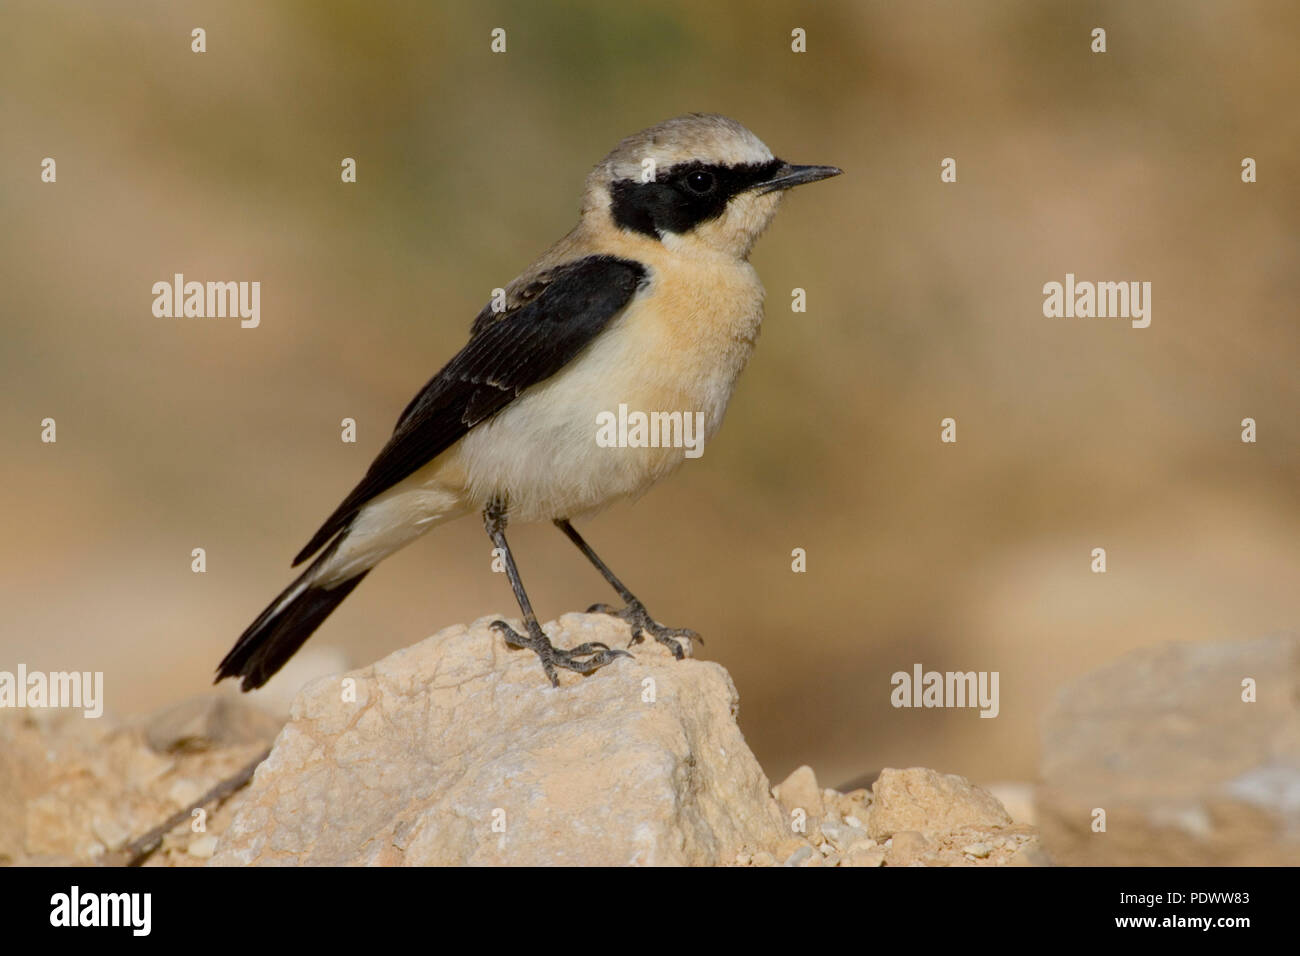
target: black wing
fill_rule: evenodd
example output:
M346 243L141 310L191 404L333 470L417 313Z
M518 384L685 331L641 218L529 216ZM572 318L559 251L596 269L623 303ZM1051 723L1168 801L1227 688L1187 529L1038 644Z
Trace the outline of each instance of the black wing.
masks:
M607 256L593 256L567 263L544 274L517 293L504 312L496 313L486 306L473 323L470 341L416 396L401 415L392 436L371 465L361 482L352 490L294 560L295 567L309 557L347 525L366 502L419 469L466 434L472 428L504 408L525 389L552 376L574 358L630 300L647 276L645 267L633 261Z

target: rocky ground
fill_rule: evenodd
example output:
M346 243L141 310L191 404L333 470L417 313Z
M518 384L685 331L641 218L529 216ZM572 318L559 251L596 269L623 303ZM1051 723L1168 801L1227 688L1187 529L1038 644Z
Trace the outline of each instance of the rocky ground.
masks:
M145 865L261 864L500 865L985 866L1115 862L1294 862L1300 798L1299 641L1283 638L1230 645L1178 645L1127 659L1067 690L1046 725L1049 751L1036 801L1026 786L994 788L1003 799L957 776L919 768L882 770L869 786L846 793L822 787L806 766L772 788L736 725L738 697L726 671L710 661L677 661L653 642L586 679L566 672L552 690L531 653L507 650L485 619L440 633L363 669L317 679L305 687L286 714L273 715L222 689L134 723L31 710L0 714L0 862L22 865L122 864L139 837L274 746L248 786L174 827ZM546 628L564 647L590 640L625 645L626 625L601 615L568 615ZM1242 701L1241 680L1261 674L1258 699ZM1096 830L1098 808L1110 810L1110 826Z
M800 847L783 859L778 859L765 849L740 855L736 862L745 865L840 866L958 866L1045 865L1048 861L1034 826L1016 822L996 797L959 776L919 768L883 770L871 787L846 793L820 788L810 767L801 767L774 788L775 798L792 821L805 811L809 820Z
M169 709L145 721L122 724L107 716L94 720L83 719L79 712L27 711L5 714L0 720L0 863L20 865L108 865L124 862L120 855L131 840L140 837L173 814L192 805L214 785L234 774L265 750L279 730L282 722L255 707L214 694ZM146 865L202 866L214 854L219 837L229 825L238 803L230 801L171 831L160 849Z

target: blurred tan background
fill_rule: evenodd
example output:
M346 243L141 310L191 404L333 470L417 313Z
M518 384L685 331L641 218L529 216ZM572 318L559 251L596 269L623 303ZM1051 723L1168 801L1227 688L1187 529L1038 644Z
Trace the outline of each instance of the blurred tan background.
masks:
M784 159L841 165L844 177L794 194L752 257L770 293L764 335L717 440L670 482L582 527L592 543L664 623L696 627L739 686L745 735L774 780L806 762L830 785L886 765L935 767L983 781L1034 776L1041 712L1061 683L1138 645L1254 636L1294 628L1300 614L1297 387L1300 211L1300 7L1293 3L317 3L107 4L9 0L0 14L0 277L4 534L0 538L0 668L105 670L109 710L138 714L203 690L234 637L290 578L287 562L367 466L410 396L462 343L488 295L574 224L583 175L620 137L682 111L723 111L750 126ZM341 647L358 666L454 623L516 609L477 519L429 535L373 573L307 646ZM523 576L544 620L612 597L602 581L549 525L513 529ZM1000 671L1001 715L891 709L889 675L919 662L928 669ZM151 285L178 272L197 280L260 280L262 327L244 331L236 320L155 319ZM1082 279L1151 281L1153 323L1042 317L1042 286L1070 272ZM940 159L957 158L959 183L940 184ZM358 184L339 183L342 157L358 159ZM958 419L958 444L938 442L943 417ZM1107 548L1109 573L1089 572L1091 548ZM1088 51L1093 26L1107 28L1109 53ZM342 417L359 421L357 445L338 440ZM508 53L489 53L491 28L507 29ZM1259 161L1259 183L1240 182L1242 157ZM57 159L58 184L39 182L44 156ZM191 573L191 548L207 548L208 573ZM58 420L58 444L39 442L44 417ZM1259 421L1259 443L1239 441L1245 416ZM189 52L193 27L206 28L208 53ZM807 289L808 313L790 313L793 287ZM808 573L791 573L792 548L808 550ZM808 53L790 52L792 28L807 30Z

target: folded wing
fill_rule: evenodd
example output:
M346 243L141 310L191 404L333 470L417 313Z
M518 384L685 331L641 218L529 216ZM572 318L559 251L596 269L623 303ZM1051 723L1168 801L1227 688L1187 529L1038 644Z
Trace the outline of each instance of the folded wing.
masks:
M358 485L344 499L294 560L295 566L307 559L343 530L366 502L418 470L478 425L511 403L522 391L554 375L575 358L629 302L648 276L640 263L609 256L591 256L556 266L522 288L500 313L486 306L473 323L470 341L418 393L399 418L395 430Z

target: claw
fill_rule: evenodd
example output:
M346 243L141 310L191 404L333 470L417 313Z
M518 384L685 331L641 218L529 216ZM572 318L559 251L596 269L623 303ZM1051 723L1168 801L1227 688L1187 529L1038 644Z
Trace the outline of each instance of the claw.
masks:
M600 642L589 642L567 650L554 647L539 626L529 626L527 635L520 634L503 620L492 621L490 626L502 635L507 644L516 647L530 649L537 654L552 686L559 687L557 668L563 668L587 675L620 657L632 657L625 651L613 649Z
M589 642L570 649L567 653L575 655L583 655L595 653L597 650L602 651L606 651L610 650L609 646L601 642Z
M703 643L703 640L696 631L686 628L671 628L660 624L652 619L640 601L633 601L620 610L605 604L596 604L589 607L587 613L605 613L630 623L632 634L628 647L642 642L647 633L670 650L678 661L685 657L683 648L677 638L685 638Z

